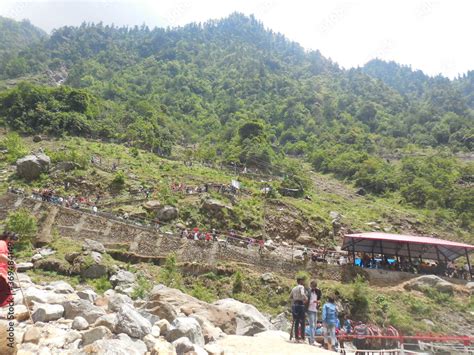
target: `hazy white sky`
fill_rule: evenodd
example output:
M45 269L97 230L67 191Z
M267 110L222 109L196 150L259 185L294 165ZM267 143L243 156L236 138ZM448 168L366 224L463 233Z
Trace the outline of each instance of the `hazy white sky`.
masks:
M319 49L323 55L330 58L346 68L362 65L376 57L409 65L431 75L442 74L452 78L474 68L474 22L472 18L474 11L474 1L466 0L311 0L214 0L85 0L81 1L65 0L32 0L28 1L0 0L0 15L20 20L26 18L36 25L48 31L64 25L79 25L82 21L112 23L119 25L139 25L145 23L151 27L157 26L162 27L183 25L190 22L199 22L224 17L235 11L254 15L267 27L284 34L290 39L298 42L307 49Z

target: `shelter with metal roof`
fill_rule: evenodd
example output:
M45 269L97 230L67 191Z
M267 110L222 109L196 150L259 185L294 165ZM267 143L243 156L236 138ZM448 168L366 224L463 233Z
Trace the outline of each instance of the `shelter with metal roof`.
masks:
M474 246L467 244L449 241L436 238L393 234L377 232L364 233L346 234L341 248L352 253L355 261L355 253L361 253L387 255L398 257L418 258L432 260L437 260L452 261L462 256L466 257L470 273L472 275L471 264L469 258L469 253L474 251Z

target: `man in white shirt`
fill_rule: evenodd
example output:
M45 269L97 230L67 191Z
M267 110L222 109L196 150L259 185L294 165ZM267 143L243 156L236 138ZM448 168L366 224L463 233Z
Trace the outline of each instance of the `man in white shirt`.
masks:
M317 319L318 319L317 314L320 302L322 296L321 289L317 288L317 284L316 280L311 280L310 287L307 291L307 297L309 300L307 308L307 312L308 316L310 332L310 337L309 341L310 345L314 345L315 341L314 340L314 335L316 327Z
M294 335L297 342L304 342L305 336L305 304L308 300L305 289L304 283L305 279L301 277L298 277L297 280L298 285L293 288L290 294L290 299L292 303L292 310L294 331Z

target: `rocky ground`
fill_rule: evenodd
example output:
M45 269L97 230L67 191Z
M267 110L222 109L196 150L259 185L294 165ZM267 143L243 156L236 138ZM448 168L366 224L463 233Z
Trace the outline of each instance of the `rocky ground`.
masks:
M89 288L75 289L65 281L56 281L48 283L34 284L26 274L19 273L19 283L24 291L24 298L20 289L15 289L14 322L7 320L8 308L3 309L0 315L0 354L142 354L267 354L289 354L297 352L304 354L322 354L326 351L307 345L290 343L287 333L273 330L275 326L253 306L231 299L224 299L210 304L187 295L178 290L159 285L155 286L146 298L134 301L122 291L133 285L134 275L126 270L119 270L112 277L115 288L106 291L102 297ZM8 347L9 342L2 341L10 334L10 326L14 331L15 349ZM25 304L31 308L31 320Z

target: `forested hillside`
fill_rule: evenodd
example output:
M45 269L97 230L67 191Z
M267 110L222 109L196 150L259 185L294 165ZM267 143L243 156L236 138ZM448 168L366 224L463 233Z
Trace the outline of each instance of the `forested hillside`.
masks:
M75 135L89 137L113 138L167 156L178 146L185 147L184 156L203 160L220 161L282 172L288 177L288 187L305 185L303 179L297 176L297 166L288 166L285 155L297 156L310 162L316 170L334 174L338 178L350 180L370 193L379 194L399 193L404 201L421 207L450 209L467 227L474 215L472 184L474 168L453 158L455 152L471 152L474 144L474 76L472 71L455 80L439 77L432 78L409 68L376 60L359 69L344 70L317 52L309 52L280 35L267 30L255 18L234 14L225 19L171 29L140 27L128 28L91 24L57 29L45 40L38 29L21 48L13 44L29 25L21 24L16 31L4 32L2 41L9 49L10 60L0 62L0 75L3 80L33 77L65 67L68 73L66 83L58 87L37 86L27 82L0 93L0 123L23 134ZM403 159L395 164L385 158L398 152ZM11 20L0 19L1 27ZM13 64L26 63L11 70Z

